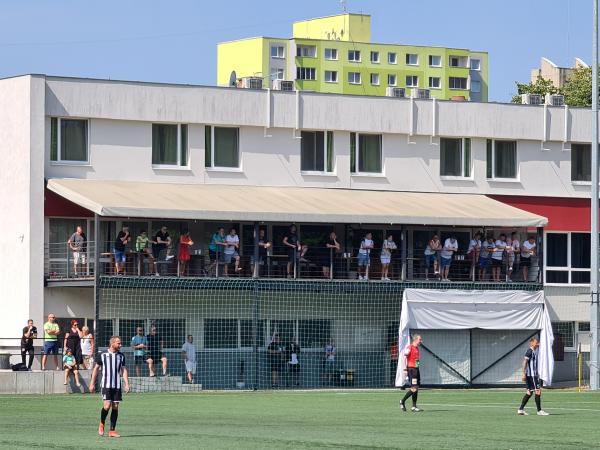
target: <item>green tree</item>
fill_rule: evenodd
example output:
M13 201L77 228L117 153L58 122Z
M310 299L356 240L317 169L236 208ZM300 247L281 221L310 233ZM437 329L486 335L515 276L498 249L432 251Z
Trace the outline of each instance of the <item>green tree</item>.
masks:
M511 102L520 104L522 102L521 98L521 94L527 94L525 93L535 94L539 94L543 96L547 94L554 94L558 93L558 88L556 88L551 80L538 76L535 82L526 83L522 83L516 82L517 90L517 94L512 97Z
M575 69L571 76L567 80L561 91L565 98L565 103L570 106L583 107L590 107L592 102L592 67L580 67Z

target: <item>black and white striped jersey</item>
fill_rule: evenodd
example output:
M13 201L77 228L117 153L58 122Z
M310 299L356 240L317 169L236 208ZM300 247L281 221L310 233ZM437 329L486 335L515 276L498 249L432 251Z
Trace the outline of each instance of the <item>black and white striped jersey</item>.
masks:
M104 389L121 389L121 371L125 366L125 356L120 352L113 352L107 351L96 356L96 363L102 368L102 375L100 387Z
M527 362L526 369L526 376L533 377L539 377L538 368L538 349L534 350L530 347L525 354L525 358Z

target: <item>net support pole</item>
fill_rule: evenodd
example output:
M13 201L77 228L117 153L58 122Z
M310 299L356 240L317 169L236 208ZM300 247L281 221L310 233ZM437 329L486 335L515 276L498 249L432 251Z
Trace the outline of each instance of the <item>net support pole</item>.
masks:
M591 163L592 167L591 176L591 278L590 282L591 298L590 325L591 334L590 351L590 390L597 390L599 386L598 331L599 306L598 299L599 257L599 195L598 184L599 180L598 165L598 0L593 0L593 44L592 67L592 112Z
M93 246L94 256L94 328L94 342L96 342L96 349L102 343L98 343L99 331L99 313L100 307L99 300L100 292L99 288L100 270L99 264L100 256L100 250L99 235L100 237L99 223L100 223L98 214L94 214L94 229L93 238L94 242Z
M258 222L254 222L253 226L254 236L254 242L253 255L254 261L253 278L258 278L260 269L259 260L259 226Z

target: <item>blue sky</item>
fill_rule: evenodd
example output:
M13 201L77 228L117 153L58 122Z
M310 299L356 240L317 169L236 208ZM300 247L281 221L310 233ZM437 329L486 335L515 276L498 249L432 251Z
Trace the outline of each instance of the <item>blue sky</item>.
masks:
M1 0L0 5L0 77L29 73L212 85L216 83L216 46L218 42L259 35L290 37L292 21L342 12L338 0L305 0L203 1L105 0L98 2L55 0ZM539 58L544 55L560 65L568 65L577 56L591 63L592 0L513 0L491 1L440 0L428 1L372 0L347 0L349 12L364 12L372 15L372 37L374 41L469 48L488 51L490 60L490 101L507 101L515 91L515 80L528 81L531 69L539 65Z

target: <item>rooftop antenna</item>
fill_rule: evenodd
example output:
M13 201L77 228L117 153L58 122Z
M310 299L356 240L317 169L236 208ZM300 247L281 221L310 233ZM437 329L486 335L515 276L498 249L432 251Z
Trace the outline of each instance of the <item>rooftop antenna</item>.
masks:
M343 13L348 13L347 4L346 0L340 0L339 2L342 9Z

